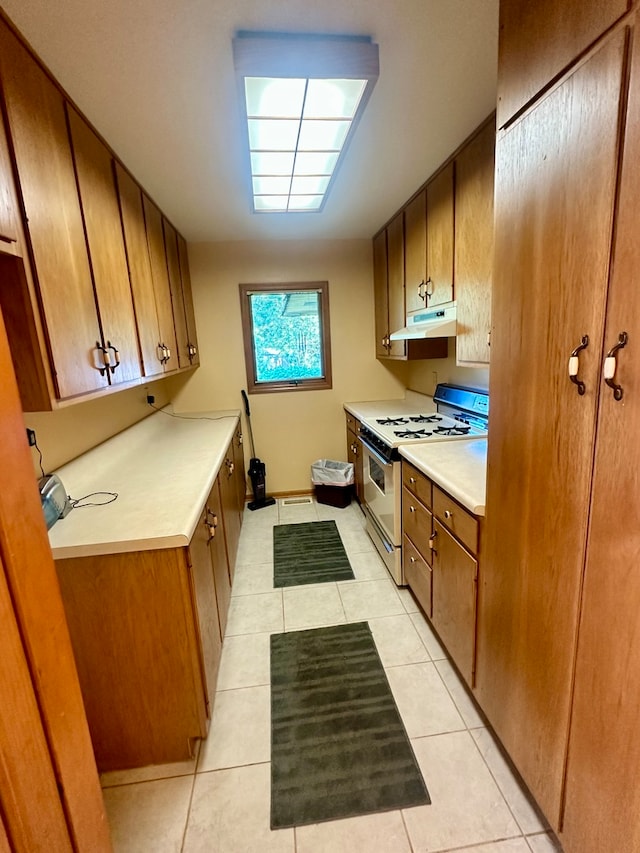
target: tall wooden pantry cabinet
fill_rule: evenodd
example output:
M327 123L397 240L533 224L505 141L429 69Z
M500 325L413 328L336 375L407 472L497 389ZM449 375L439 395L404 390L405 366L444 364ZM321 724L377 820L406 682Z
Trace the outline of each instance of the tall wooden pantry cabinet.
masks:
M640 849L640 791L636 782L640 756L640 574L640 362L636 353L640 336L640 234L633 206L640 190L640 23L633 12L607 30L624 11L619 2L599 4L603 23L564 71L552 63L548 78L536 77L533 93L521 72L500 82L499 91L508 93L514 108L502 110L496 148L495 255L491 350L492 357L486 529L479 611L477 693L484 711L569 853L631 853ZM501 5L500 77L514 75L510 27L517 4L509 0ZM528 34L543 55L550 28L541 25ZM563 26L571 26L566 16L586 14L575 4L563 4Z

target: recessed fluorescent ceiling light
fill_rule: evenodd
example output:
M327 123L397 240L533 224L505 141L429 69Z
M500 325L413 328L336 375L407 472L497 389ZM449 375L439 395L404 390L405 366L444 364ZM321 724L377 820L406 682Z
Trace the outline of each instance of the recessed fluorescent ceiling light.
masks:
M322 209L344 153L377 79L379 69L378 48L369 37L351 36L329 36L240 32L233 41L234 62L246 121L253 204L253 211L261 213L316 212Z

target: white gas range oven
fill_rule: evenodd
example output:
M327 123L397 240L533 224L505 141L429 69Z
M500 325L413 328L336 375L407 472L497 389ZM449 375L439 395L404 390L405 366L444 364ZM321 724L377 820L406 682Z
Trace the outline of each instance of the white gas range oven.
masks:
M364 500L363 507L366 518L366 529L396 583L400 586L405 585L402 563L401 491L402 487L400 445L462 439L484 438L487 434L489 399L488 392L441 383L437 385L434 395L435 411L417 410L413 413L399 413L390 402L388 413L362 418L359 437L363 450Z

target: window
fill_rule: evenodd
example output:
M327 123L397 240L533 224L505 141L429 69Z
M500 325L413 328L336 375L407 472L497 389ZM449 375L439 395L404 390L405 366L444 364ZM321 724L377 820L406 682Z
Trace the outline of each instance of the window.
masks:
M250 394L290 390L318 390L332 388L329 319L328 282L323 282L277 284L240 284L241 309L248 388Z

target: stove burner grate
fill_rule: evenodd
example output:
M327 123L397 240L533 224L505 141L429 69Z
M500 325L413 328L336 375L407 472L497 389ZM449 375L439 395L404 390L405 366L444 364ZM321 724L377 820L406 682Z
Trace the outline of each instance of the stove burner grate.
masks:
M470 426L466 425L465 426L459 425L461 426L439 426L435 428L434 433L441 435L456 436L465 435L470 432Z
M419 438L424 438L433 434L424 429L419 429L417 430L398 430L393 433L397 436L402 439Z
M408 422L406 418L399 417L397 418L388 418L376 419L376 422L382 426L397 426L405 424Z
M409 417L409 420L414 423L433 423L443 420L442 416L436 414L428 415L423 415L418 415Z

